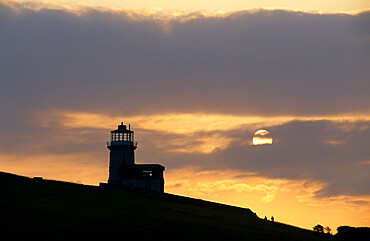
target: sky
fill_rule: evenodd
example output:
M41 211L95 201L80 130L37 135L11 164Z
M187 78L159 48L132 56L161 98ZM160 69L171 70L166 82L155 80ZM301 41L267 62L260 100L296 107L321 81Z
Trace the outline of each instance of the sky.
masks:
M99 1L46 1L42 3L31 1L0 1L0 171L93 185L108 181L108 151L106 144L110 130L116 129L119 122L130 123L139 144L136 154L136 163L159 163L165 166L165 192L250 208L261 218L274 216L277 221L310 229L318 223L336 229L339 225L370 226L370 95L370 14L368 1L259 1L259 5L254 5L253 1ZM253 134L260 129L267 130L274 143L267 145L252 145Z

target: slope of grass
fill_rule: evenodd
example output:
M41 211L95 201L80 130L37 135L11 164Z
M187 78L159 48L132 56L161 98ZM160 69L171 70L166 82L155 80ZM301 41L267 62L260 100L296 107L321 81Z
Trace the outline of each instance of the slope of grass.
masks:
M47 180L37 180L0 172L0 230L2 235L10 240L152 240L265 240L297 240L301 241L310 240L325 240L325 237L316 236L313 232L284 224L265 221L255 216L250 210L172 195L155 196L115 190L104 189L97 187Z

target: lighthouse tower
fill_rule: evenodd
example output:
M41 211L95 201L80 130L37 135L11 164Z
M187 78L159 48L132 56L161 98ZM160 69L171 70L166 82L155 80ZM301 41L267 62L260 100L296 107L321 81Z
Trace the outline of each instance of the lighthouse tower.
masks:
M107 147L110 151L110 156L109 175L108 184L122 184L122 178L123 178L122 174L124 167L131 166L135 164L135 160L134 151L137 147L137 143L134 142L134 132L130 130L130 124L128 130L122 121L117 130L110 131L110 140L107 144Z
M165 167L159 164L135 164L135 154L134 152L137 147L137 142L134 141L134 131L131 130L130 125L128 127L121 122L117 130L110 131L110 139L107 143L107 147L110 151L109 160L109 175L108 184L101 183L100 185L120 188L125 189L152 192L164 192L164 181L163 174Z

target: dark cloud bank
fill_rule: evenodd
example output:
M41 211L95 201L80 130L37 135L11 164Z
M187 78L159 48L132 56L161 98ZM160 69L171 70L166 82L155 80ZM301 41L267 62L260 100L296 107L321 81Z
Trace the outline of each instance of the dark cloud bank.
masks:
M356 15L323 15L283 11L238 12L223 18L210 18L200 17L184 22L175 19L168 23L168 31L164 31L161 24L151 18L144 18L140 21L135 21L124 12L102 12L92 9L85 9L80 16L66 11L45 9L35 11L22 8L13 9L0 4L0 62L1 84L2 108L52 109L61 108L78 110L107 112L118 111L122 114L138 112L145 113L176 111L274 115L291 114L326 114L369 110L368 96L370 71L369 60L369 12Z
M140 21L132 19L126 12L114 12L86 9L78 15L62 10L43 9L39 11L29 10L20 6L16 8L0 3L0 151L13 153L21 143L25 152L34 153L40 152L63 153L96 151L101 148L100 141L106 139L106 130L82 129L67 130L57 123L51 129L34 125L34 113L60 110L105 113L116 115L147 114L177 112L202 112L247 115L325 115L347 113L369 113L370 68L369 64L370 42L370 12L355 15L335 14L325 15L284 11L237 12L225 17L198 17L188 21L170 20L164 29L164 23L149 17L142 17ZM368 148L370 141L369 122L358 121L351 124L357 126L349 131L340 123L325 121L296 121L269 128L278 139L273 146L255 147L241 144L243 139L250 138L252 133L243 128L223 133L234 141L228 148L209 154L186 154L170 153L151 140L144 141L139 155L143 160L158 159L171 168L190 164L206 168L231 168L256 172L265 176L297 179L302 178L324 181L330 184L318 195L369 195L369 164L370 156ZM155 133L156 140L187 137ZM154 133L142 130L142 137L152 137ZM43 141L51 136L55 137L53 143ZM199 138L213 133L196 133ZM73 141L77 135L86 141Z

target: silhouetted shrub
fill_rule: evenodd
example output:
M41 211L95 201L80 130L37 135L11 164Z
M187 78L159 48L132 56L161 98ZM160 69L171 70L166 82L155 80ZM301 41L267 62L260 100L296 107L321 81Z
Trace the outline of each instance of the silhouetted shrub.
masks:
M313 231L319 233L324 233L324 227L322 225L318 224L317 225L313 227Z

